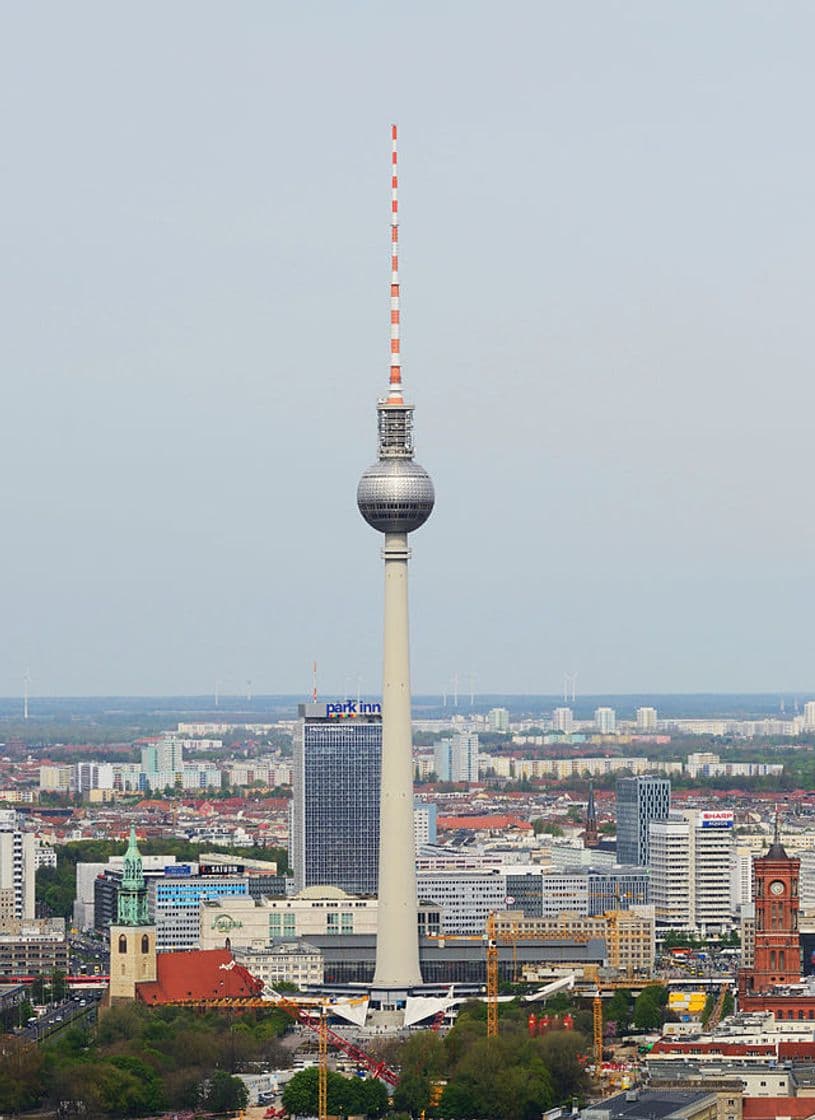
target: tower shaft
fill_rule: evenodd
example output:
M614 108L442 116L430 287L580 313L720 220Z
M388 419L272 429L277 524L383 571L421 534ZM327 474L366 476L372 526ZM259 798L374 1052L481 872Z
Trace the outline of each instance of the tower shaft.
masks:
M408 608L408 550L407 533L385 533L384 557L385 567L383 686L382 697L382 746L378 926L374 986L390 989L408 988L422 982L418 946L418 909L415 870L415 848L413 806L413 777Z

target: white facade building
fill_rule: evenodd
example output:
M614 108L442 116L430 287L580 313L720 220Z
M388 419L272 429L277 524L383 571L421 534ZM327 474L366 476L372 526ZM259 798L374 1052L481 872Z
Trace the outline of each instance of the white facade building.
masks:
M734 917L741 914L745 906L749 905L753 899L752 876L752 864L753 854L749 847L742 846L734 846L731 851L730 864L730 891L731 913ZM801 882L801 903L803 908L803 867L802 865Z
M2 909L5 914L19 920L34 920L35 913L36 838L33 833L24 833L11 826L7 817L0 825L0 890L4 896Z
M594 716L596 731L601 734L614 734L616 731L616 713L614 709L609 707L600 707L595 710Z
M803 724L802 726L804 731L815 731L815 701L809 701L805 703L803 711Z
M800 910L810 913L815 913L815 848L809 848L796 853L800 859L799 886Z
M652 821L649 826L651 896L658 924L705 934L729 926L731 918L731 855L733 848L733 812L728 810L706 811L672 811L666 821Z
M499 733L507 733L509 729L509 711L505 708L494 708L489 711L487 718L488 729L492 732Z
M573 710L568 707L559 707L554 709L552 716L552 729L567 734L571 734L574 729L574 719Z
M467 872L420 872L417 876L417 890L420 903L435 904L441 911L441 932L451 934L483 934L490 911L504 910L506 895L506 876L499 871Z
M657 729L657 709L653 707L638 707L636 714L636 728L638 732L644 733L655 732Z
M478 779L479 740L477 733L467 732L457 732L449 739L443 739L434 745L434 766L439 781L451 782L476 783Z

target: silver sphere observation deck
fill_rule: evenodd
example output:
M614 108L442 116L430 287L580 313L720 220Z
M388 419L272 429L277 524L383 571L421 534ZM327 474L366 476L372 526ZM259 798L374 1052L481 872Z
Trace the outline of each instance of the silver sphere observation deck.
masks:
M375 529L384 533L409 533L421 527L431 514L434 504L434 490L431 478L424 468L410 459L394 459L382 459L365 470L358 485L357 494L357 505L364 519Z
M382 533L409 533L423 525L432 512L435 498L432 481L426 470L413 460L413 407L400 401L379 401L378 409L378 461L364 471L357 488L357 502L360 512L369 525Z

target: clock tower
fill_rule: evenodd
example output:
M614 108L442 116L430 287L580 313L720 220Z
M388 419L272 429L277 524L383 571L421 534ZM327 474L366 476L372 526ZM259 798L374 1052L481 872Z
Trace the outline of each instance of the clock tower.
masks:
M755 918L755 943L753 968L742 971L739 988L745 994L766 992L775 987L799 982L801 978L800 941L798 925L800 860L788 856L780 840L778 813L776 813L773 841L767 853L753 860L753 875Z

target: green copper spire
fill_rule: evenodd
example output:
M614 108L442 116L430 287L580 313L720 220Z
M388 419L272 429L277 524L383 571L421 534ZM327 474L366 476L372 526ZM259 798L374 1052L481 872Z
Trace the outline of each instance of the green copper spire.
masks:
M124 857L123 877L118 897L117 924L121 926L141 926L150 924L147 903L147 893L143 870L142 858L137 845L135 826L131 826L129 845Z

